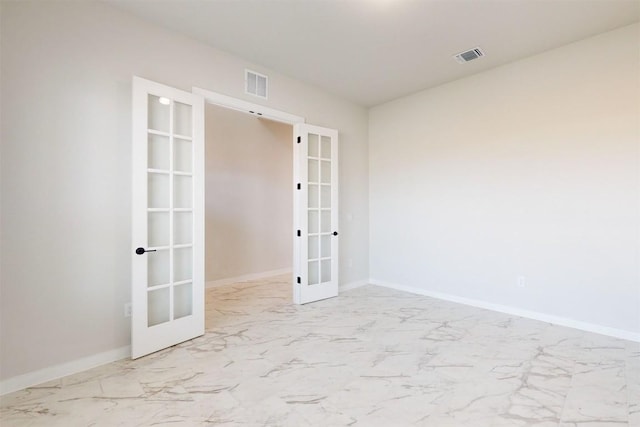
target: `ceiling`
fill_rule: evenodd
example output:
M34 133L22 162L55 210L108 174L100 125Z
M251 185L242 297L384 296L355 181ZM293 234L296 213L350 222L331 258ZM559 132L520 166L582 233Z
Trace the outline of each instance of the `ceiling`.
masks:
M319 87L364 106L373 106L416 91L428 88L597 34L640 21L640 0L401 0L187 0L117 0L110 3L145 19L178 31L242 58ZM465 64L458 64L451 55L480 45L486 56Z

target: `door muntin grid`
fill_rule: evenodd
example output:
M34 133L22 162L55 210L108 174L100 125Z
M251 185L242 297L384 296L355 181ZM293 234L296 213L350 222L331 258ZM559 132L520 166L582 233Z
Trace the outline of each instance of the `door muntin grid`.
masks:
M193 117L192 106L170 99L150 94L147 99L147 244L149 252L145 254L147 258L147 326L151 327L193 315L193 195L194 191L193 178Z
M332 157L332 141L330 137L308 132L307 137L307 221L307 285L312 286L332 281L333 238L332 221Z

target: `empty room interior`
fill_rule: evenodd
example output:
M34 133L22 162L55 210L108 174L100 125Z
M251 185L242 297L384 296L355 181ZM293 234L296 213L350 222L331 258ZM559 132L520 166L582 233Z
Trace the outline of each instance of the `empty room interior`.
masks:
M0 0L0 424L4 426L149 426L154 425L580 427L640 426L640 3L636 0L436 0L270 1L140 0L36 1Z

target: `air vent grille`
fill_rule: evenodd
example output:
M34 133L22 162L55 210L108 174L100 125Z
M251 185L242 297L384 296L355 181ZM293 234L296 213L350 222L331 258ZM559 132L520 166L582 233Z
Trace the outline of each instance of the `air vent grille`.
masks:
M454 55L455 60L460 63L465 63L484 56L484 52L478 47L464 52Z
M253 95L262 98L267 99L268 87L268 77L266 76L250 70L245 70L245 93Z

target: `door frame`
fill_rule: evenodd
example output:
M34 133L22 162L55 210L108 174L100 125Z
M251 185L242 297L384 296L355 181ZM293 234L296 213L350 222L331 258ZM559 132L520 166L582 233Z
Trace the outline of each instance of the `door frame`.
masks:
M282 111L229 96L219 93L197 87L192 87L192 93L204 96L205 102L259 117L287 124L293 125L301 123L305 123L305 118Z
M207 103L230 109L246 114L291 125L295 129L294 125L306 123L305 118L272 108L194 86L192 89L192 93L202 96ZM299 227L299 203L295 203L296 197L297 182L300 182L299 155L296 145L297 137L295 131L291 142L293 145L293 161L292 190L294 198L293 209L293 221L291 235L293 240L292 267L292 275L291 279L292 287L292 299L294 303L299 304L300 286L297 282L296 278L300 275L301 262L300 247L296 232Z

